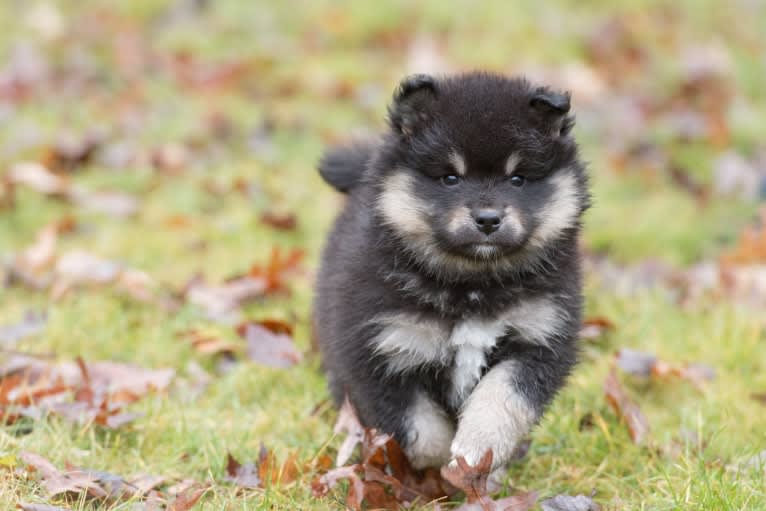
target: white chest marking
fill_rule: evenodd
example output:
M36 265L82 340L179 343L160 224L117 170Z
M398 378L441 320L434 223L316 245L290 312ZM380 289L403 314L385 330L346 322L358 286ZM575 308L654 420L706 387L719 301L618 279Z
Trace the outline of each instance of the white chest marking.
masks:
M459 407L470 394L478 382L487 363L487 356L495 346L498 339L513 329L520 335L520 341L552 348L556 334L567 319L567 313L548 298L535 298L517 304L493 318L484 319L474 318L463 320L451 327L443 321L423 318L413 314L401 314L376 318L376 322L384 327L374 340L375 352L387 354L386 371L392 374L413 370L428 364L448 365L452 361L450 399L454 406Z
M470 319L456 324L447 343L455 350L452 378L451 400L453 405L459 406L477 383L486 364L486 357L489 351L495 346L498 337L503 334L505 328L502 322L490 320Z

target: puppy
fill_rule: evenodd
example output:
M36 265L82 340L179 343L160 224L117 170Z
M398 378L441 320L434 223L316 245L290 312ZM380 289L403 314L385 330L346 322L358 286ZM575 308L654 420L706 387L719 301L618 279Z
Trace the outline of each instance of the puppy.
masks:
M569 95L532 85L523 79L477 72L442 78L419 75L406 78L400 85L389 108L389 129L378 139L329 150L318 166L325 181L349 196L326 242L319 273L315 307L315 322L329 387L337 404L347 395L364 424L395 435L416 468L437 467L463 457L474 466L489 449L493 451L493 469L502 469L563 384L576 361L582 302L578 240L582 215L589 203L587 177L573 137Z

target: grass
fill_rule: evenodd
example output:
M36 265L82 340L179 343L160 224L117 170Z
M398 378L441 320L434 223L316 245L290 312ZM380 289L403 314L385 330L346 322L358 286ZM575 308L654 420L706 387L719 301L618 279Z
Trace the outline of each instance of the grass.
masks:
M78 248L143 269L168 286L178 287L200 269L214 282L267 258L272 245L305 249L308 272L294 280L291 296L266 299L246 308L249 318L280 317L295 323L298 344L309 348L312 275L325 232L341 202L313 171L323 146L356 130L380 130L389 92L406 71L407 50L414 34L433 34L453 66L517 72L532 64L556 67L583 58L587 36L612 14L632 18L650 57L652 74L637 81L634 89L657 95L679 80L677 62L662 44L669 32L685 47L716 39L730 52L733 62L730 80L752 113L731 112L732 148L748 152L764 139L766 104L762 95L766 74L754 72L764 51L761 32L766 16L762 10L741 18L718 2L577 2L471 3L417 2L262 2L216 1L204 15L168 18L169 1L143 0L112 3L74 0L53 2L64 22L83 29L61 39L50 39L29 21L30 8L25 2L0 6L0 55L7 56L19 41L32 42L58 66L80 51L92 80L87 86L44 92L12 109L0 126L0 166L31 157L58 135L106 128L146 150L171 141L198 140L203 146L180 176L159 174L146 161L117 172L94 162L72 177L82 186L124 190L142 197L139 217L123 221L84 211L21 189L14 209L0 211L0 255L7 255L31 243L38 228L71 213L84 228L62 240L64 248ZM606 509L666 510L681 509L719 510L766 509L766 479L763 470L728 471L726 467L766 449L766 412L749 394L766 390L764 314L719 301L681 307L657 289L625 298L589 281L587 314L609 317L618 327L603 340L586 345L582 363L535 433L529 457L509 470L509 479L516 488L537 490L544 496L594 492ZM146 416L118 432L72 426L52 417L35 423L28 435L11 426L0 428L0 456L27 450L45 455L60 467L66 462L123 475L141 472L180 478L223 479L227 451L242 459L255 459L262 442L283 457L293 450L306 461L339 445L332 433L335 411L311 412L328 394L315 356L301 365L282 371L245 363L219 378L196 400L188 400L182 382L167 396L153 396L134 405ZM586 246L625 263L652 257L683 265L713 257L730 245L755 212L755 205L715 197L706 209L663 177L615 169L606 154L603 136L584 122L577 129L593 174L595 205L586 218ZM55 351L60 358L110 359L177 369L182 377L192 359L214 372L215 364L175 337L182 329L210 326L200 311L188 306L175 315L130 301L107 290L85 290L52 304L45 293L0 287L0 325L13 322L29 309L47 309L50 321L43 335L24 340L17 349L38 352ZM683 383L627 383L628 390L648 416L653 431L648 446L635 446L604 400L601 387L614 351L624 346L649 351L671 361L700 361L714 366L719 374L704 394ZM256 68L240 87L210 92L182 88L161 67L132 78L121 71L112 51L113 32L138 35L158 56L184 50L205 62L254 58ZM339 509L339 501L311 498L308 473L294 484L244 496L218 485L202 499L199 509ZM11 509L20 501L45 502L44 490L36 483L0 470L0 510ZM712 161L721 149L704 144L680 148L660 140L675 161L683 161L702 182L710 182ZM299 228L292 232L275 231L257 221L266 208L296 212ZM238 134L228 140L211 139L204 118L215 111L227 116ZM228 185L241 177L255 184L255 193L215 196L205 191L207 182ZM120 97L128 97L137 94L139 120L120 129ZM258 150L247 137L267 120L275 126ZM675 25L665 30L651 21L663 8L675 13ZM683 432L694 432L705 441L703 449ZM592 427L580 428L581 419L590 413ZM71 509L93 509L88 503L74 502ZM37 144L23 144L29 133Z

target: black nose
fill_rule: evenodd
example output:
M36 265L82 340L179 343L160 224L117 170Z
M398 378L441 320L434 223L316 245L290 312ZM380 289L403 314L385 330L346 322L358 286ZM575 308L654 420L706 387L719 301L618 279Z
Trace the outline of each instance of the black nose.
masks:
M476 226L478 229L488 235L495 231L499 228L501 221L498 211L491 209L481 209L473 213Z

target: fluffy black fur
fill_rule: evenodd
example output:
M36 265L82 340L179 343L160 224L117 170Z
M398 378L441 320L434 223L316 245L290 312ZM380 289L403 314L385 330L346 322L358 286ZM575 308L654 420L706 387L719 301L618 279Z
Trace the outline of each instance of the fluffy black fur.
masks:
M485 73L472 73L439 79L420 75L403 80L389 109L389 129L380 139L329 150L320 163L321 176L349 197L327 240L320 268L315 306L315 323L332 395L339 404L347 394L364 424L389 432L412 449L423 431L413 432L410 411L419 392L443 410L448 421L460 430L464 398L455 398L454 387L456 348L445 347L445 355L408 366L406 359L395 359L402 368L392 371L393 352L378 349L391 317L427 323L447 335L471 321L489 325L509 311L523 311L525 304L544 304L544 311L555 311L555 329L535 324L537 305L531 306L528 319L514 314L485 355L481 376L503 361L515 360L507 391L518 395L538 419L575 364L582 303L578 240L581 216L588 205L587 178L570 131L574 122L569 114L569 96L516 79ZM480 228L482 211L498 212L500 228L488 234ZM451 456L460 455L460 448L453 445ZM412 337L414 354L420 340ZM534 332L533 341L524 337Z

